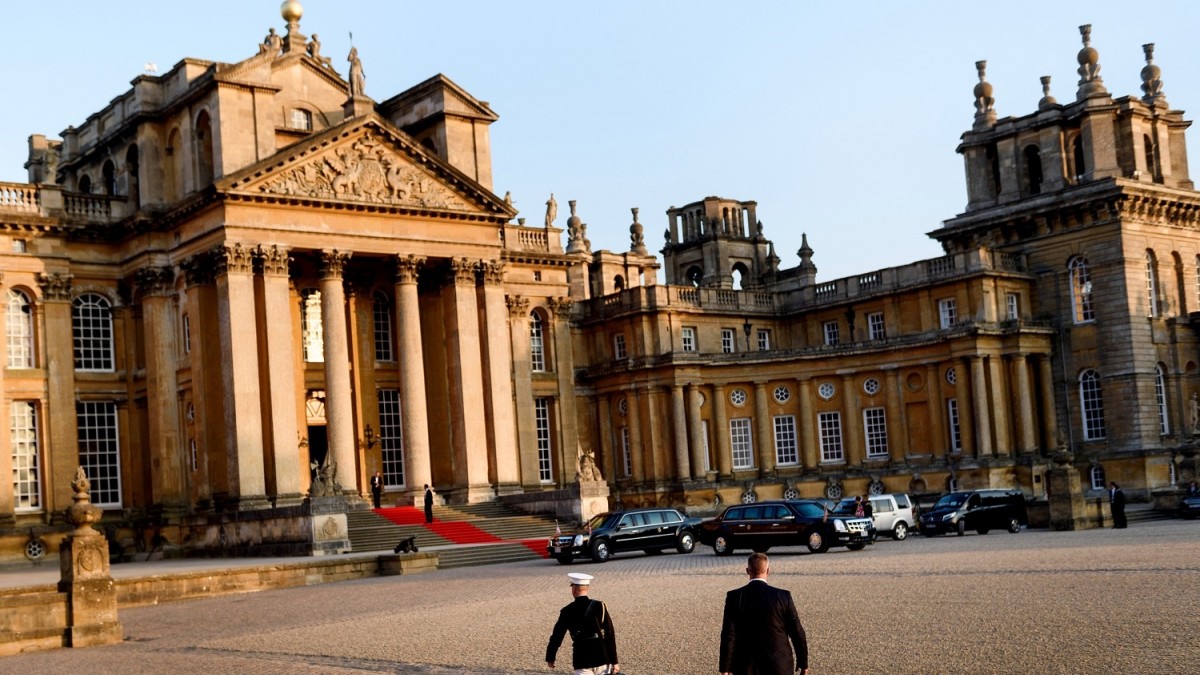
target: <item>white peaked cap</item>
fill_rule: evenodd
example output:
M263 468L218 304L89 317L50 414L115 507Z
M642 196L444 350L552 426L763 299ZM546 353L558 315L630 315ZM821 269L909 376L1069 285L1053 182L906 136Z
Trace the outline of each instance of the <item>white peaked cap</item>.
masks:
M594 577L591 575L583 573L567 573L572 585L585 586L589 586Z

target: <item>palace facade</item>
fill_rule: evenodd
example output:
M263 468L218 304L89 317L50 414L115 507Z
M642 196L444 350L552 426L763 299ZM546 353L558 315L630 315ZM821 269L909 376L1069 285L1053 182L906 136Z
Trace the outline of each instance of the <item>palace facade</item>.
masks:
M1200 307L1200 197L1189 178L1182 113L1170 109L1148 44L1141 97L1108 94L1085 26L1075 100L1060 104L1048 92L1030 115L998 119L981 61L974 126L961 137L968 191L967 209L930 234L945 247L942 257L820 282L807 239L795 267L783 268L751 202L710 197L670 210L661 261L649 252L636 208L627 252L593 251L573 201L563 230L552 195L544 221L530 226L493 188L488 127L499 118L489 106L439 74L381 103L365 97L356 53L344 79L299 28L299 3L287 2L284 35L270 33L254 55L234 65L186 58L164 75L139 75L129 90L57 140L30 136L29 182L0 184L0 265L7 355L0 372L0 476L0 537L6 557L17 557L34 532L59 526L76 465L84 466L107 521L185 545L190 518L269 512L302 504L317 483L361 506L375 470L383 474L388 502L411 502L430 483L446 501L475 502L566 490L577 481L581 455L593 455L617 505L672 504L705 514L732 500L892 491L935 493L954 487L1015 487L1044 498L1043 475L1056 453L1067 452L1095 497L1113 479L1137 500L1172 488L1196 427L1197 311Z

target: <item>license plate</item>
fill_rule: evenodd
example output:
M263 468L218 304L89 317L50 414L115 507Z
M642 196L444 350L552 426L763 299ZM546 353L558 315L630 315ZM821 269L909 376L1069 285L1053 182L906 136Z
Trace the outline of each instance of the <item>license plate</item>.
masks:
M561 553L561 547L557 546L556 545L553 549L554 553Z

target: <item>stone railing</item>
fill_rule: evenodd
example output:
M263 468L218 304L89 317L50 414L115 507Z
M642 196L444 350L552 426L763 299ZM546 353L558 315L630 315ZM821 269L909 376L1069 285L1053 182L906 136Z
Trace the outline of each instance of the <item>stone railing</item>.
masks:
M562 253L561 240L561 228L528 227L521 224L517 225L505 225L503 228L505 248L511 251L515 251L535 253Z
M49 185L0 182L0 214L11 215L33 215L43 217L57 217L89 223L109 223L115 219L114 204L124 204L124 198L104 195L95 195L67 192L57 185Z
M625 312L680 308L702 308L725 312L760 314L775 312L774 300L775 294L759 290L749 291L715 288L700 288L685 286L654 285L629 288L623 291L587 301L589 318L606 318Z
M66 213L71 217L92 222L107 222L111 220L113 197L68 193L64 193L64 204Z
M36 185L13 183L0 183L0 213L39 213L39 189Z

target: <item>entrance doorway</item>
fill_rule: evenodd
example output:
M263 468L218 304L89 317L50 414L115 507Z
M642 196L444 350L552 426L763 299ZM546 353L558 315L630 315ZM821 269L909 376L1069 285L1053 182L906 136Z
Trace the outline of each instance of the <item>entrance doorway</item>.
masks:
M307 427L310 464L314 462L320 465L324 464L328 451L328 444L327 427L324 425L311 425Z

